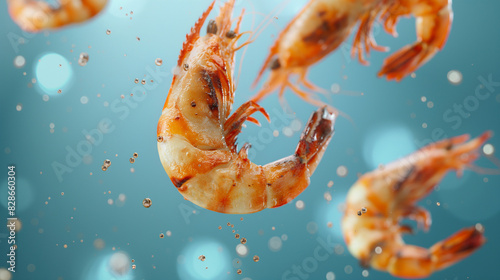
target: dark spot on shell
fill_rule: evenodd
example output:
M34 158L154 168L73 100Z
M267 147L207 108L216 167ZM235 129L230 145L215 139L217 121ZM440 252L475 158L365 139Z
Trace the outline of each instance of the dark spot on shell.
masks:
M181 118L178 116L177 116L173 119L178 120Z
M171 180L176 187L176 188L180 188L185 182L192 178L191 176L187 176L187 177L180 179L179 179L172 177Z
M403 177L394 184L393 190L397 192L398 191L400 190L403 185L407 182L410 176L414 171L415 170L415 166L414 165L410 167L404 177Z
M194 101L192 101L191 104L192 107L196 107L196 102Z
M316 43L327 39L332 37L332 33L334 33L340 30L344 30L348 26L349 22L349 15L346 14L338 18L333 21L328 21L328 18L323 18L322 24L309 34L302 38L304 42L311 42Z
M184 64L183 67L183 68L186 72L187 70L188 72L189 66L188 64Z
M215 21L216 20L210 20L207 26L207 33L212 34L216 34L218 29L217 25Z
M201 73L202 76L205 81L207 86L208 86L209 90L207 93L209 97L208 104L211 111L219 109L218 108L218 101L216 92L216 88L220 91L222 91L222 87L221 82L219 78L215 73L206 71L207 70L202 70Z
M270 69L273 70L279 69L281 66L280 62L278 58L275 58L270 64Z

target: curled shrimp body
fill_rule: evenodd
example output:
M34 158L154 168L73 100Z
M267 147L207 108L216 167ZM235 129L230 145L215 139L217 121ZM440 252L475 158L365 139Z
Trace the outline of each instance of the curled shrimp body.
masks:
M213 3L193 27L184 44L177 65L181 71L175 75L159 121L157 130L159 155L163 166L177 190L188 200L206 209L224 213L249 213L280 206L289 202L303 191L309 185L309 178L320 161L333 134L334 116L324 108L313 113L303 133L294 155L282 159L262 166L252 163L247 157L248 143L237 152L236 138L246 120L259 123L250 115L255 112L261 112L269 119L265 110L254 102L248 100L230 116L235 90L233 81L234 61L234 54L237 49L236 42L241 36L239 32L239 25L242 15L237 19L236 27L232 30L231 14L235 0L226 3L221 9L218 17L208 23L206 36L199 36L200 30L215 3Z
M15 23L25 31L34 32L38 32L47 29L55 29L67 25L85 21L93 17L101 11L105 6L108 0L61 0L58 7L53 7L44 1L28 0L7 0L9 12Z
M479 224L462 230L428 248L405 244L401 234L413 232L409 226L399 224L400 220L406 218L416 220L419 227L427 231L431 224L430 213L425 209L415 204L431 192L449 170L455 170L460 173L465 168L472 165L473 161L478 158L478 150L490 137L491 133L487 132L468 142L468 135L459 136L431 144L412 154L391 164L364 175L350 188L346 200L346 210L342 222L342 228L346 244L352 255L360 260L362 266L369 267L388 272L396 277L405 278L422 278L454 264L470 255L484 244L483 227Z
M383 52L386 48L377 45L372 35L372 26L379 17L384 23L385 30L396 37L395 25L401 16L415 15L417 23L417 41L413 44L405 47L385 60L384 65L378 75L385 75L389 80L394 79L399 80L410 74L427 61L439 50L444 46L449 32L452 20L451 0L310 0L302 10L282 31L272 47L254 83L256 85L266 70L270 68L270 74L262 89L251 99L257 102L265 96L279 88L279 95L282 96L287 86L305 100L316 105L322 105L320 101L311 97L309 93L297 85L301 84L310 90L318 92L326 92L308 81L306 77L309 67L321 60L330 53L338 48L348 37L355 26L359 23L358 29L355 35L352 51L353 57L357 52L360 62L367 64L363 53L369 54L371 48ZM291 75L298 76L298 83L290 82Z

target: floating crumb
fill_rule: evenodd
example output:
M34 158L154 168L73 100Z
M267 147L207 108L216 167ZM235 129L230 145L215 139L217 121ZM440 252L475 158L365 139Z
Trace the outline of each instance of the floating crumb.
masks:
M152 202L150 198L145 198L142 203L145 208L149 208L152 204Z

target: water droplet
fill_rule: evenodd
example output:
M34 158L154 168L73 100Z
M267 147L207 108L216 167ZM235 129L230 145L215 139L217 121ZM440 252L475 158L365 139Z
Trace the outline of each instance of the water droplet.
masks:
M494 155L493 154L495 150L494 146L493 145L488 143L483 146L483 153L488 156Z
M164 238L164 234L162 233L161 232L159 236L162 240Z
M162 136L158 136L157 138L157 142L163 142L163 137Z
M336 172L339 177L343 177L347 176L348 172L348 169L344 166L342 165L338 167Z
M246 238L241 238L241 244L246 244L247 240Z
M158 58L155 59L155 63L157 66L161 66L162 64L162 59Z
M88 102L89 101L87 96L83 96L80 98L80 102L83 104L87 104Z
M447 73L447 78L450 83L454 85L457 85L461 83L463 77L461 72L457 70L452 70Z
M197 258L201 261L205 261L206 257L203 255L201 255Z
M340 88L341 89L339 84L334 83L334 84L331 85L331 89L332 93L336 94L340 92Z
M326 275L326 280L335 280L335 275L334 273L330 271L330 273L329 271Z
M238 239L240 238L240 235L239 234L235 234L235 238Z
M329 202L332 200L332 195L331 197L330 191L329 193L328 191L324 193L324 199Z
M305 204L302 200L298 200L296 203L296 208L299 210L303 210L305 206Z
M382 252L382 248L379 246L378 245L375 249L375 253L377 254L381 254Z
M238 269L237 272L237 274L242 274L242 270L240 269Z
M85 66L89 60L89 56L88 53L82 52L79 57L78 64L81 66Z
M145 198L142 203L145 208L149 208L152 204L152 202L150 198Z
M112 34L111 33L111 32L108 28L106 31L107 36L108 35Z
M22 68L25 64L26 61L24 57L19 55L15 57L13 62L15 67L18 68Z
M260 260L259 256L255 255L253 258L254 262L258 262Z
M282 247L282 239L281 241L280 237L275 236L271 238L270 238L268 242L268 246L271 251L275 252L279 251Z
M141 84L145 85L146 84L146 80L144 78L141 82Z
M245 245L241 244L238 244L236 247L236 251L238 255L243 257L247 255L248 253L248 249Z
M136 269L136 265L134 263L132 266L132 269Z
M135 159L134 158L130 158L129 161L130 163L134 163L135 161Z
M424 96L422 96L421 99L422 102L426 102L427 100L428 99Z
M24 106L20 103L19 102L16 106L16 110L19 111L21 111L23 107Z

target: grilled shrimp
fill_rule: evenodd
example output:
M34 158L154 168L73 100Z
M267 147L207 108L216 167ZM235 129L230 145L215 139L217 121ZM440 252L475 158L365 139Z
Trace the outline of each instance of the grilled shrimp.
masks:
M188 200L203 208L222 213L250 213L283 205L289 202L301 193L309 185L309 179L321 159L332 136L335 116L324 108L320 109L313 113L302 135L294 155L263 166L256 165L246 157L250 144L245 144L237 151L236 139L246 120L258 123L251 115L256 112L261 112L269 120L266 111L253 101L246 102L230 115L235 92L235 86L233 79L235 52L249 41L236 47L237 40L243 35L238 31L243 14L236 19L237 23L233 31L231 15L235 0L230 0L222 7L216 20L210 20L207 26L207 34L200 37L200 30L213 7L214 3L207 9L192 29L183 45L177 65L181 71L174 76L157 128L157 135L159 156L164 168L177 190Z
M479 224L462 230L428 248L405 244L401 234L413 232L409 226L400 225L399 221L404 218L416 220L418 227L427 231L431 224L430 213L425 209L416 205L418 201L430 193L450 169L461 172L478 158L478 150L491 136L491 132L486 132L477 138L467 142L468 135L459 136L431 144L412 154L391 164L364 175L352 186L348 193L346 201L346 210L342 222L342 228L346 244L352 255L360 260L362 266L369 267L388 272L396 277L405 278L423 278L454 264L470 255L484 244L486 240L483 235L484 228Z
M309 82L306 77L309 67L321 60L330 53L338 48L347 38L355 26L359 23L358 29L355 35L352 51L353 57L357 52L360 63L367 64L363 53L369 54L371 48L382 52L387 49L377 45L372 35L372 27L377 18L381 19L387 32L397 37L395 26L400 17L412 15L416 16L417 40L414 44L405 47L387 58L378 75L385 76L390 80L394 79L398 81L414 71L434 56L438 50L443 48L448 36L452 21L451 0L310 0L302 10L282 31L272 47L254 83L256 85L266 70L270 68L270 74L262 89L251 99L257 102L272 92L279 88L279 94L281 98L286 86L310 103L321 106L322 102L311 97L309 93L298 85L301 84L308 89L317 92L326 92ZM298 84L290 81L292 74L298 77Z
M23 30L31 32L38 32L47 29L52 29L59 28L66 25L85 21L93 17L101 11L105 6L108 0L59 0L59 7L54 8L44 1L28 0L7 0L9 12L12 18Z

